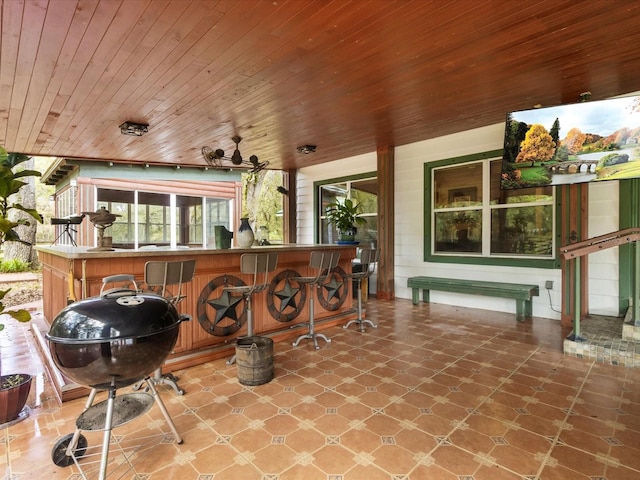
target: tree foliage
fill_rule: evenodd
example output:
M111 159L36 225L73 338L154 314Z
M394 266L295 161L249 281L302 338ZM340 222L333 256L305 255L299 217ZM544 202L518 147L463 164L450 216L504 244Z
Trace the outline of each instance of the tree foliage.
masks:
M242 216L248 217L254 233L259 227L266 226L270 241L283 241L283 226L282 217L283 201L282 194L277 191L277 187L282 185L283 178L281 170L263 170L256 173L243 174L242 178L243 186L243 197Z
M538 161L547 161L551 159L555 152L555 144L551 136L544 126L535 123L527 132L523 141L520 146L520 151L515 162L520 163Z
M559 139L560 131L560 123L558 118L556 118L549 132L553 141L557 149L560 145L560 137Z
M567 134L566 138L562 142L566 147L570 155L574 155L578 154L581 150L584 143L586 139L586 134L582 133L580 129L576 128L572 128Z
M513 120L512 121L511 114L508 114L507 119L507 126L505 130L504 151L504 158L509 162L514 162L518 154L520 145L525 138L528 128L526 123Z

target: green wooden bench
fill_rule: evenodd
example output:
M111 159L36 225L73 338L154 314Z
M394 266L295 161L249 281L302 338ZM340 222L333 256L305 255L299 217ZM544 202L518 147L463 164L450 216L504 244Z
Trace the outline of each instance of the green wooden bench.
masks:
M518 284L473 280L455 279L421 276L408 278L407 286L412 288L412 301L415 306L419 303L419 290L422 289L424 302L429 302L429 291L433 290L507 298L512 298L516 300L516 317L517 321L523 321L527 317L532 316L532 296L539 296L539 287L535 285Z

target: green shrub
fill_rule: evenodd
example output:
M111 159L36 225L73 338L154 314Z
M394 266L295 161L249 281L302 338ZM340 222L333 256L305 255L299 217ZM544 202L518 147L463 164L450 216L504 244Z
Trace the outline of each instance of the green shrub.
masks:
M28 271L30 270L30 264L19 259L11 259L9 260L4 260L0 262L0 273L12 273Z

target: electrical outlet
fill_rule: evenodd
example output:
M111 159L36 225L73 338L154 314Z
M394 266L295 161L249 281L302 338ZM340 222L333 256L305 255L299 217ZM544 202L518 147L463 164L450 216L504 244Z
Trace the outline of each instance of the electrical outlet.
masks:
M548 280L546 281L545 282L545 287L548 291L549 290L553 289L553 281Z

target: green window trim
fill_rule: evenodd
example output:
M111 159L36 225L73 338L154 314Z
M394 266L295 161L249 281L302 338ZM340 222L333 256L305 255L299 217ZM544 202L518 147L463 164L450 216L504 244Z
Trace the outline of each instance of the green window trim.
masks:
M432 169L440 167L449 166L483 160L491 159L502 156L502 149L484 152L431 162L424 163L424 217L423 258L425 262L438 263L469 264L496 266L507 266L531 268L538 268L559 269L560 265L556 247L552 258L536 259L531 257L523 258L492 257L475 255L447 254L431 254L431 238L432 234L431 227L432 203ZM558 202L558 196L555 196L555 235L554 244L558 246L560 227L560 206Z

